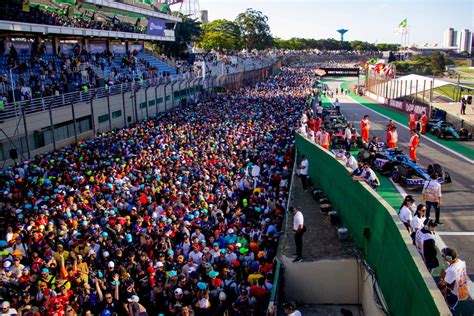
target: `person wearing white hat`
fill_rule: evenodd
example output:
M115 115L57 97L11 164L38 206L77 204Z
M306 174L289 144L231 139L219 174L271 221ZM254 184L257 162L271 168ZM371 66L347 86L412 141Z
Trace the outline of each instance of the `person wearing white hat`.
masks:
M10 307L10 303L7 301L3 301L1 307L2 309L0 315L4 316L11 315L17 315L18 313L16 309Z
M147 315L147 312L144 306L139 303L139 297L136 295L132 295L132 297L130 298L128 298L128 303L127 307L128 309L129 315Z

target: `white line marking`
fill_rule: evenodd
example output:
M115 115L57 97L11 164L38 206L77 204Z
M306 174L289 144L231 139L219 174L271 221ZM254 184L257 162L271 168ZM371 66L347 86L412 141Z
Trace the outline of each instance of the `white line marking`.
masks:
M438 235L453 236L474 236L474 232L447 232L443 231L441 232L437 232Z
M474 164L474 160L470 159L467 157L443 145L430 138L426 137L425 135L421 135L422 138L427 140L439 146L449 152L463 159L472 164ZM387 119L391 119L393 121L397 123L402 127L407 130L410 128L401 123L385 115L380 113L375 110L371 109L360 103L348 95L344 95L349 98L354 102L367 109ZM339 84L342 85L342 83Z

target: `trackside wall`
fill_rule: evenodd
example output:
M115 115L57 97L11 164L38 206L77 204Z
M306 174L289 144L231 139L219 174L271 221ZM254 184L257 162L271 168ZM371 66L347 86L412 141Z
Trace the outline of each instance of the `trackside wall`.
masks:
M413 245L405 227L401 224L395 211L375 192L367 184L353 181L348 174L348 169L325 150L297 134L296 139L296 144L299 155L306 155L309 162L309 175L314 182L315 186L322 189L330 200L334 208L340 215L343 225L348 228L354 242L364 255L365 259L374 271L391 315L451 315L451 314L433 279L427 270L420 256Z

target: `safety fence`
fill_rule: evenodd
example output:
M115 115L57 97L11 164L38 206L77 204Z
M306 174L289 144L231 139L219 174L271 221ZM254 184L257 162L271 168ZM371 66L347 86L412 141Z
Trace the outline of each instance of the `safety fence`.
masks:
M9 104L0 113L0 161L12 163L11 158L17 157L23 160L29 159L36 154L62 147L94 135L99 132L123 127L171 110L182 107L199 99L204 96L212 94L220 88L226 90L242 87L269 76L277 69L281 68L281 63L277 62L269 65L239 73L235 73L218 76L199 77L179 79L154 79L138 81L90 90L71 93Z
M390 313L394 315L451 315L437 287L412 243L410 238L404 227L399 221L396 212L374 191L367 184L353 181L347 168L330 154L319 146L309 141L300 135L296 135L296 145L298 153L307 157L309 162L309 174L315 185L325 193L338 213L344 226L349 230L353 241L374 271Z

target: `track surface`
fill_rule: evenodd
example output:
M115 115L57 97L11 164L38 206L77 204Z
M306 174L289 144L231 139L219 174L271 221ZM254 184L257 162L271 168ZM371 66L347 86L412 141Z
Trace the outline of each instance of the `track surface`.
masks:
M420 138L420 144L417 151L418 163L425 168L432 162L440 163L445 171L449 172L454 182L442 186L443 199L441 210L441 221L444 222L444 226L436 228L446 245L456 249L460 258L467 262L467 271L471 279L474 279L474 171L474 165L446 150L434 143ZM333 102L337 96L341 105L341 110L345 117L360 131L360 121L366 113L372 122L370 136L378 136L379 141L386 141L385 127L388 119L361 105L348 96L340 95L334 95ZM411 136L408 129L396 123L399 136L398 146L407 153L408 149L407 145ZM421 189L412 189L403 187L407 193L413 195L417 203L422 203ZM329 81L328 85L334 92L342 81ZM430 216L434 219L434 210Z

